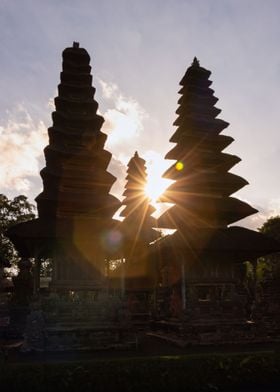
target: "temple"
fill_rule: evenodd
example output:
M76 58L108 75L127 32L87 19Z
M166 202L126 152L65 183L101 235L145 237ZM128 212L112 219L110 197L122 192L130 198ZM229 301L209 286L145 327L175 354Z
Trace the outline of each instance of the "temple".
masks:
M7 233L22 259L18 264L20 271L14 285L19 299L25 304L40 293L41 259L52 259L52 279L48 291L55 291L57 296L45 297L45 315L48 320L49 349L84 347L85 342L92 348L113 347L133 332L134 342L138 342L134 327L140 325L141 334L152 326L158 338L172 330L186 344L234 343L265 339L262 329L267 336L273 335L252 319L252 308L244 287L245 261L251 261L255 266L257 258L280 250L279 242L260 233L233 224L257 212L253 207L232 195L246 185L248 181L230 171L241 159L224 151L233 141L232 137L222 134L229 124L218 117L221 111L215 105L217 101L209 79L211 72L201 67L196 57L182 79L175 124L177 128L170 141L176 145L167 153L166 158L175 161L163 176L174 181L159 200L173 205L156 220L152 216L154 209L145 192L147 176L145 161L137 153L129 160L123 203L109 193L116 178L107 171L112 154L103 148L107 137L101 130L104 119L98 113L98 105L94 98L95 89L92 85L90 58L87 51L74 42L73 47L64 49L61 77L52 117L53 125L48 129L49 143L44 150L46 165L41 172L43 191L37 196L38 218L11 227ZM266 306L272 291L266 290L263 296L262 306ZM173 234L163 236L157 229L173 229ZM112 217L122 205L121 222ZM279 290L272 287L274 298L279 299ZM275 312L271 308L266 317L271 320ZM274 326L271 332L279 337L279 328Z

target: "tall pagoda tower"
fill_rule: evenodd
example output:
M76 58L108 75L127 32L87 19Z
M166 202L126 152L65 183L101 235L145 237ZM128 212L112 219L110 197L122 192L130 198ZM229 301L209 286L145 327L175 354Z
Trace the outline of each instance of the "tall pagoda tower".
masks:
M74 42L72 47L66 48L62 54L62 70L58 87L58 95L55 99L55 110L52 114L53 124L48 130L49 138L49 144L44 150L46 166L41 172L43 183L43 191L36 198L38 209L38 219L14 228L8 234L15 244L20 254L26 257L52 257L54 262L54 271L52 285L56 288L71 290L80 289L91 289L102 287L105 271L104 261L112 249L110 240L115 223L112 217L120 206L120 201L108 193L116 179L107 169L112 155L103 148L107 137L101 130L104 119L98 113L98 103L94 100L95 89L92 84L90 57L86 50L79 47L79 43Z
M232 320L239 320L245 322L245 310L246 296L242 284L244 271L243 262L247 260L255 261L257 257L273 252L279 248L279 244L259 233L239 226L230 226L231 224L257 212L256 210L246 203L231 195L249 183L245 180L229 171L241 160L236 156L222 151L233 142L233 138L220 133L230 124L216 117L222 112L215 105L218 100L215 96L209 79L211 72L200 66L198 60L194 58L192 65L188 68L180 83L178 116L174 124L177 128L170 141L177 144L167 153L166 158L176 161L165 173L163 177L174 180L159 201L173 203L172 207L158 218L158 228L177 229L174 234L166 236L155 243L152 250L157 256L161 278L159 287L166 297L162 302L166 304L174 302L172 312L182 306L182 314L187 315L193 323L197 322L204 326L207 320L214 325Z
M111 187L116 180L114 176L106 171L111 158L111 153L103 149L107 136L100 130L104 121L103 117L97 114L98 104L94 99L95 89L92 85L90 58L86 50L79 47L79 43L74 43L72 48L66 48L63 52L63 69L61 73L61 82L58 86L58 95L55 99L55 110L52 115L54 125L48 129L49 137L49 144L44 150L46 162L46 166L41 172L44 187L43 191L36 199L38 210L39 218L49 217L66 219L76 217L85 217L89 219L111 219L119 204L117 199L109 193Z
M165 157L177 161L165 172L164 177L175 181L167 190L160 201L175 203L175 204L160 217L158 223L160 227L176 229L181 232L186 230L198 228L224 228L236 221L258 212L246 203L230 196L246 185L247 181L229 171L240 161L239 157L222 152L234 139L220 133L230 124L216 117L222 111L214 106L218 100L214 95L214 91L209 87L212 83L209 79L211 72L201 67L196 57L191 66L187 70L180 83L182 87L178 93L182 95L178 102L179 106L176 112L179 116L174 123L178 128L169 141L177 144Z
M147 245L159 237L159 233L152 228L157 226L156 219L150 215L155 211L155 208L151 206L149 197L145 193L145 187L147 180L147 175L145 163L145 160L140 157L136 151L134 156L129 160L126 179L127 181L123 195L124 199L121 205L125 206L120 215L124 219L122 223L122 228L127 242L126 253L128 257L134 252L138 244L145 244Z

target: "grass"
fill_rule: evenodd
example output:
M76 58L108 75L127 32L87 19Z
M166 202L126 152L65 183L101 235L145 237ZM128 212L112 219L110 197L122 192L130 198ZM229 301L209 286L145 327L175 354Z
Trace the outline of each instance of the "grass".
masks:
M41 392L59 390L60 392L69 391L81 392L88 391L100 392L111 391L131 392L184 391L238 391L242 390L263 391L267 392L272 388L280 391L280 354L272 352L265 352L249 353L219 354L171 355L166 356L131 358L121 358L74 362L55 363L51 362L29 363L3 363L0 369L0 383L2 391L21 391L24 385L24 390L37 391Z

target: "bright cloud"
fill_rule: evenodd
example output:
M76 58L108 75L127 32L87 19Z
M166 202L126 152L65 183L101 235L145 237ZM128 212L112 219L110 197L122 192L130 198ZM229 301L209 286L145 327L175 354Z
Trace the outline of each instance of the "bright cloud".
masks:
M113 83L107 83L104 81L100 79L99 78L99 82L101 86L103 95L106 99L110 99L111 98L116 94L118 93L118 89L119 90L117 85Z
M280 198L273 198L275 199L271 199L269 203L269 211L271 215L271 216L280 215Z
M125 97L116 84L103 82L103 80L99 80L104 98L111 106L102 114L105 118L105 123L103 129L108 135L108 140L106 146L113 154L113 158L108 169L117 177L117 181L112 189L112 193L121 199L125 186L125 179L127 168L127 163L137 150L140 156L146 160L147 174L147 184L145 190L147 194L151 199L151 202L156 208L155 216L159 216L166 208L162 203L155 203L159 196L164 192L170 181L162 178L162 174L170 165L170 161L166 161L161 154L153 150L149 150L141 153L143 137L146 138L144 126L144 121L149 117L147 113L135 99Z
M127 168L127 163L134 154L135 150L138 150L140 156L146 160L147 174L146 194L151 198L151 203L156 207L156 216L166 209L162 203L156 203L157 198L164 192L171 180L163 179L162 175L170 164L170 161L166 161L161 154L153 150L148 150L141 154L142 145L141 141L145 135L144 120L148 117L147 113L135 99L125 97L120 91L119 87L115 84L106 82L99 80L102 90L103 97L111 104L111 108L107 109L103 115L105 118L105 123L103 129L108 135L108 139L106 147L113 153L113 158L112 162L118 162L117 169L115 164L110 164L109 169L113 174L117 175L118 186L114 186L112 190L119 198L124 190L125 182L125 176Z
M13 111L7 113L7 118L0 126L0 187L6 191L22 192L26 192L30 190L31 184L30 177L38 177L39 173L39 159L42 155L44 146L47 144L47 138L46 127L42 121L35 121L30 115L23 105L18 105Z
M107 109L103 114L105 121L103 129L108 135L107 145L109 150L115 151L115 156L119 157L121 155L132 155L131 149L133 139L133 145L137 145L137 139L143 129L143 120L147 117L147 113L135 99L126 97L121 93L117 85L104 82L105 81L99 80L102 89L102 93L105 99L109 101L112 107Z

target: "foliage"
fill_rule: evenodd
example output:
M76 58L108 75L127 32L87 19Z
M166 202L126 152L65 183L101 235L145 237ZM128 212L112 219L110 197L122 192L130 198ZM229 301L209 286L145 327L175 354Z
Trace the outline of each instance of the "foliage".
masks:
M0 193L0 257L5 266L9 263L14 264L17 260L17 254L15 249L13 245L9 239L5 235L6 230L15 224L30 220L35 218L35 213L34 215L35 207L28 200L26 196L22 195L17 196L13 199L9 199L4 195Z
M265 234L279 241L280 241L280 216L278 215L279 216L271 217L258 229L258 230L264 234Z
M0 383L2 390L16 391L21 390L23 384L25 390L45 392L56 390L62 392L71 391L118 392L129 392L186 391L190 392L197 391L236 391L245 390L264 391L279 390L280 380L280 355L276 353L267 351L256 353L238 353L182 355L133 357L121 358L101 359L79 362L45 362L44 358L41 362L5 363L0 370Z
M263 270L259 274L262 272L264 274L269 273L276 277L280 278L280 254L279 252L260 258L259 263L263 266ZM280 242L280 217L279 215L272 217L270 217L258 230L264 234L271 237Z
M261 286L266 276L270 275L274 277L280 277L280 253L273 253L275 254L268 255L264 257L259 258L255 264L249 261L245 261L246 273L246 277L244 281L244 284L247 290L249 301L254 301L256 296L256 292ZM275 239L280 242L280 216L274 216L276 217L271 217L257 230L262 233Z

